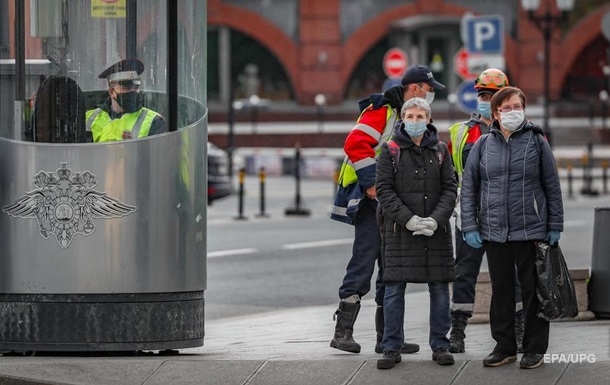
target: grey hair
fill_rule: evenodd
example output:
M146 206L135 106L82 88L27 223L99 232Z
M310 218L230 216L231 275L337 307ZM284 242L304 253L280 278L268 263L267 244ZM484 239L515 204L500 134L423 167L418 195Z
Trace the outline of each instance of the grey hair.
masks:
M407 110L411 108L417 108L426 111L426 112L428 119L431 115L431 109L429 105L424 98L415 97L405 101L401 109L401 114L400 112L401 119Z

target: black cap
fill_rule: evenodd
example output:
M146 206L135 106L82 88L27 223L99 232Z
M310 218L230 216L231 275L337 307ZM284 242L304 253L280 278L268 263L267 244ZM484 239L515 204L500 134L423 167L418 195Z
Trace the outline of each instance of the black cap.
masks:
M140 60L134 59L126 59L118 62L109 67L99 74L99 78L104 78L108 79L109 84L115 82L127 82L131 81L133 84L140 85L139 76L144 70L144 65Z
M428 66L420 65L414 65L409 68L405 73L402 78L401 83L403 86L408 84L417 83L426 83L435 89L444 89L446 86L435 80L431 70Z

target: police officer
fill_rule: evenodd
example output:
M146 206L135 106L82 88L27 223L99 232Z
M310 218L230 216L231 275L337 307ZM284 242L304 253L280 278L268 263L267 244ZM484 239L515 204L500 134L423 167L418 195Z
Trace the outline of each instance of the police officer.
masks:
M167 128L163 116L156 112L144 107L140 91L140 75L144 69L143 63L136 59L126 59L118 62L104 70L98 77L108 81L108 91L109 97L102 107L87 111L86 116L87 131L91 132L94 142L105 142L126 140L136 138L141 138L165 132Z

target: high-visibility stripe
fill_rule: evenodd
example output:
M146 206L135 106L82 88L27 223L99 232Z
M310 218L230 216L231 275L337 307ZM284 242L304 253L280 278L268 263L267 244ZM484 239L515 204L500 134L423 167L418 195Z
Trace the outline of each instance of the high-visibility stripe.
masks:
M95 109L89 117L86 122L86 131L91 132L93 123L97 117L102 111L102 109L98 108L96 109Z
M371 158L365 158L361 160L354 163L353 162L353 167L355 170L359 170L363 168L367 167L376 163L375 159Z
M452 146L452 157L455 169L460 179L458 182L461 184L461 178L463 171L463 150L465 146L467 140L468 134L470 128L464 123L460 123L453 126L449 128L450 134L450 138Z
M373 138L378 142L381 137L382 133L376 130L372 127L364 124L358 123L360 124L356 124L352 131L357 130L364 132L364 133Z
M139 133L148 113L148 110L144 109L142 109L142 110L138 116L138 117L131 132L132 132L132 137L135 138L139 138Z

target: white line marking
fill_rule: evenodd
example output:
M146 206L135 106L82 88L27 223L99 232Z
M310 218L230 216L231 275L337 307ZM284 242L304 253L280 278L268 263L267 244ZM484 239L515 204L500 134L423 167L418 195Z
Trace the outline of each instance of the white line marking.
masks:
M211 258L222 257L232 255L239 255L256 253L259 250L252 248L246 248L242 249L239 249L227 250L208 252L206 257Z
M336 239L332 240L316 241L311 242L307 242L291 244L282 245L282 249L290 250L299 249L310 248L330 246L336 245L349 244L353 243L353 239Z

